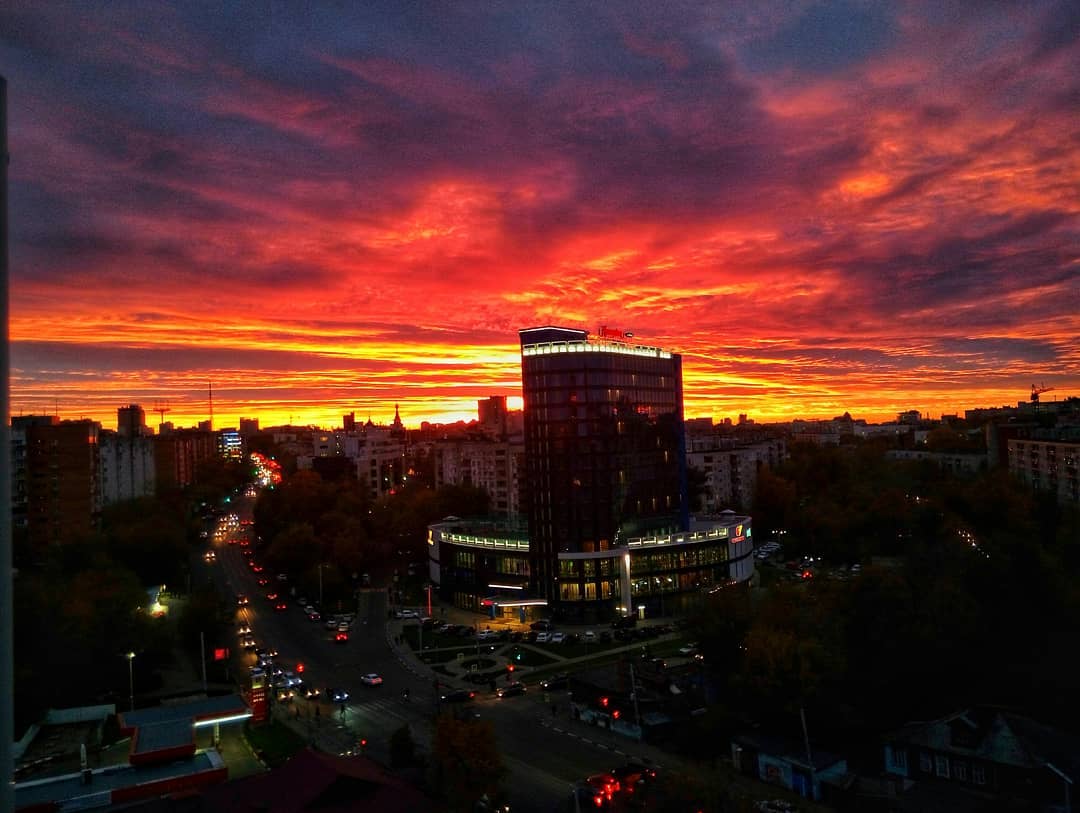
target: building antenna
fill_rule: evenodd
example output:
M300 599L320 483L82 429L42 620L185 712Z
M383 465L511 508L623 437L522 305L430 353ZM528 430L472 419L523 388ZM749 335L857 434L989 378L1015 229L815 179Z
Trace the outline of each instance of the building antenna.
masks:
M209 404L209 427L212 432L213 429L213 404L212 385L212 381L208 382Z
M154 404L153 411L158 412L160 417L159 424L159 434L164 424L164 415L171 410L167 401L159 401Z

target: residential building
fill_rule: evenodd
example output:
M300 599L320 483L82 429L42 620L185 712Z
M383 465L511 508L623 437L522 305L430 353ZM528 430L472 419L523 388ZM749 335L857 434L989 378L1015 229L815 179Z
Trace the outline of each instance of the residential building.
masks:
M981 796L1024 806L1019 809L1052 810L1064 810L1074 782L1080 775L1080 739L1025 717L994 708L970 708L934 721L913 723L887 735L884 745L885 769L887 773L925 783L931 783Z
M189 486L197 481L197 471L200 464L217 456L219 452L217 436L212 431L200 429L175 429L167 434L160 434L154 438L155 483L159 494Z
M99 438L99 454L101 470L102 503L106 505L135 498L155 496L156 490L155 440L152 436L140 434L123 434L102 429Z
M446 485L471 485L486 491L490 498L489 513L494 516L514 519L521 515L521 480L524 470L524 445L520 438L515 440L503 440L476 438L467 440L448 440L435 442L432 446L434 457L434 483L436 488Z
M731 438L712 434L688 438L688 466L704 475L704 487L701 496L701 510L711 515L729 507L744 511L750 510L756 488L758 473L762 468L775 468L786 458L786 441L780 438L737 447Z
M145 412L139 404L132 404L126 407L119 407L117 413L118 418L117 425L117 433L124 437L136 437L151 434L145 423Z
M59 417L52 415L30 415L13 417L11 421L11 478L12 500L12 528L23 529L28 526L28 486L27 453L28 433L31 426L54 426L59 424Z
M1065 433L1043 437L1040 433L1032 433L1040 436L1007 440L1009 471L1015 476L1035 490L1052 493L1060 504L1080 505L1080 438L1065 440Z
M63 544L90 533L97 528L102 504L99 451L100 424L89 420L79 420L54 423L32 423L26 427L26 517L30 542L39 546Z

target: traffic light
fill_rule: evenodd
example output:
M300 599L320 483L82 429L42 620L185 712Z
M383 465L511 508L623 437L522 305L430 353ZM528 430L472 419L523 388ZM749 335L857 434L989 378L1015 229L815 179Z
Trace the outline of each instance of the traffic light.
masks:
M617 720L619 719L621 715L621 711L617 709L612 711L611 715L613 719Z
M609 704L609 699L606 695L599 698L600 707L607 708Z
M514 664L508 664L507 666L507 670L509 673L513 673L515 668Z
M362 754L366 754L366 749L368 742L366 738L361 738L359 742L360 748Z
M299 674L300 674L304 673L305 667L303 663L302 662L298 662L296 666L296 670L295 671Z

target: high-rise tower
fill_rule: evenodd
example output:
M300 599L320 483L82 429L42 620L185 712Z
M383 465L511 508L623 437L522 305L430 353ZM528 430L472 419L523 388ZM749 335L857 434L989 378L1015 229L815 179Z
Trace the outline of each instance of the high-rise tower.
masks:
M629 564L623 539L685 530L689 524L686 488L681 359L678 354L632 343L629 335L603 328L595 339L583 330L549 326L520 330L524 406L527 516L529 520L531 591L547 599L556 614L568 618L602 618L618 607L629 612Z

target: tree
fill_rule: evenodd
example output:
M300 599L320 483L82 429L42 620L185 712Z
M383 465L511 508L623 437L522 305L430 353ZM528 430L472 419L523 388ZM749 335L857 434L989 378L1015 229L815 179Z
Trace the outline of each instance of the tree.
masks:
M506 772L495 739L494 728L490 721L470 719L458 719L449 714L442 714L436 722L433 752L439 783L444 797L454 810L469 810L484 793L493 798L498 794L499 785Z
M390 752L391 766L397 769L411 765L415 757L415 744L409 726L406 724L395 730L391 736L390 743Z

